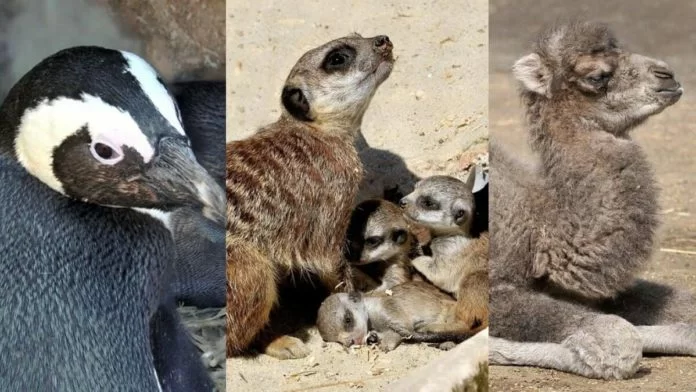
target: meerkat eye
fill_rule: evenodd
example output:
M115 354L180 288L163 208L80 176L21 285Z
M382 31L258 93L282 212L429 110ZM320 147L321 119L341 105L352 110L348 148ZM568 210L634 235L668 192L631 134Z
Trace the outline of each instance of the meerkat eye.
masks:
M432 198L428 196L423 196L418 199L418 203L421 208L428 210L437 210L441 207L439 207L439 203Z
M383 238L378 236L372 236L365 239L365 245L370 248L373 248L378 246L383 242Z
M123 156L121 149L105 142L101 141L94 141L90 147L90 151L95 159L103 164L112 165L122 160Z
M349 330L347 329L352 329L353 323L353 318L352 313L348 312L346 313L345 314L343 320L344 329Z
M459 210L455 211L454 217L456 220L460 220L467 216L467 212L464 210Z
M344 64L346 61L346 56L340 53L334 53L329 59L329 64L332 66L336 66Z
M392 235L392 239L395 243L400 245L406 242L407 238L407 232L404 230L396 230Z
M326 57L322 66L328 72L344 69L349 66L352 62L355 55L355 50L350 47L341 47L330 52Z

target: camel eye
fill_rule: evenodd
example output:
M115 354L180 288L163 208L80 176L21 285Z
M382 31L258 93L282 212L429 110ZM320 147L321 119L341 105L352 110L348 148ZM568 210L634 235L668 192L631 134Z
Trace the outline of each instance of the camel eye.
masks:
M610 73L604 73L597 75L589 76L585 79L589 80L592 83L596 85L600 85L604 84L611 78L612 74Z

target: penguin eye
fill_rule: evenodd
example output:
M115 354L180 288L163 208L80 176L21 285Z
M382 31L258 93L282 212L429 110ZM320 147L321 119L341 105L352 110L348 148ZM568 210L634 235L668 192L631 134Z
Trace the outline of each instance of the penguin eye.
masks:
M123 156L121 150L111 145L104 142L98 141L93 142L90 149L93 156L98 161L104 164L112 165L122 160Z

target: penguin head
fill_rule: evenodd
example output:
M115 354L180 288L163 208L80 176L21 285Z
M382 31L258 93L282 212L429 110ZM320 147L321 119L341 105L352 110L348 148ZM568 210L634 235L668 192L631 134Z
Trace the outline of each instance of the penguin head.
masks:
M220 222L224 221L225 201L223 190L195 159L190 142L183 129L178 107L158 73L143 59L131 53L97 47L74 47L59 52L45 59L24 75L10 91L0 109L0 151L12 156L30 173L52 189L71 198L100 205L141 209L158 212L171 210L183 206L201 208L206 216Z

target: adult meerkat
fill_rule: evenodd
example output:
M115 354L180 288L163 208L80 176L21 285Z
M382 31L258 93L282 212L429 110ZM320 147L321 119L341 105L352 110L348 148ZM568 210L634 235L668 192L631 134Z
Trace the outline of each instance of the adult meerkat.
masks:
M491 324L490 357L493 364L526 365L552 368L589 377L606 379L631 377L638 369L643 352L696 355L696 300L692 294L635 278L650 258L658 225L658 192L651 166L640 145L628 135L632 129L679 101L683 91L666 62L625 51L606 25L584 22L555 26L539 35L531 53L519 59L513 67L525 106L531 147L539 159L537 164L519 163L495 143L491 143L491 262Z
M355 288L361 291L381 292L412 279L412 271L410 260L417 255L417 245L415 239L409 230L409 225L398 206L388 201L379 199L372 199L360 203L353 211L347 233L347 259L352 264Z
M456 301L427 282L414 281L394 286L390 295L386 293L363 294L358 292L344 293L337 293L330 296L320 306L317 317L317 328L324 341L337 342L345 346L360 345L376 343L385 351L393 351L404 339L416 342L460 342L473 335L455 328L434 332L427 331L431 325L454 325L457 318Z
M451 294L457 299L458 321L465 329L480 330L488 326L488 236L486 232L475 238L470 234L475 210L473 189L476 179L475 167L470 173L466 182L447 176L432 176L418 182L413 192L402 199L401 203L407 217L428 229L432 238L429 245L432 256L420 256L411 261L413 267L434 285ZM451 326L440 326L441 329L451 329Z
M228 314L227 345L228 355L240 354L249 348L268 324L269 315L277 300L278 282L295 274L315 274L326 287L333 290L341 283L351 290L350 268L343 255L346 231L362 175L361 163L353 143L365 113L378 87L387 79L393 67L392 44L386 35L369 38L353 35L329 42L304 54L290 72L281 95L283 113L278 121L261 129L248 139L227 144L227 179L226 186L228 202L227 238ZM267 354L280 358L298 358L310 353L301 340L288 336L282 336L263 343Z

